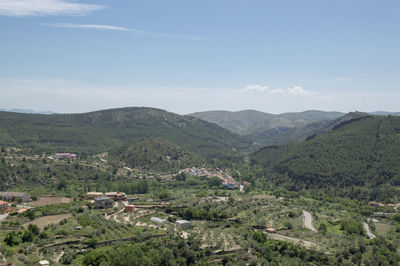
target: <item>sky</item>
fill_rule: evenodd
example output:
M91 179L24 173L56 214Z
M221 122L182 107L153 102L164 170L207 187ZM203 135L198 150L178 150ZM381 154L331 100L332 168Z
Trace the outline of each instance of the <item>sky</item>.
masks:
M237 110L253 109L270 113L294 112L315 109L329 111L400 111L400 1L392 0L167 0L0 0L0 108L8 109L12 108L46 110L62 113L74 113L121 107L144 106L159 108L182 114L211 110Z

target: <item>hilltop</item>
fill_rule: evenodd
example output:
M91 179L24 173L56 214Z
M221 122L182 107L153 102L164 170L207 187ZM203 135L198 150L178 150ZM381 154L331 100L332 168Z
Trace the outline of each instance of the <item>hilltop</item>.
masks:
M271 114L253 110L245 110L237 112L217 111L210 111L190 114L190 116L196 117L219 125L233 132L246 137L258 143L266 145L281 144L302 140L315 131L327 125L332 121L344 115L343 113L337 112L326 112L314 110L296 113Z
M104 152L116 147L132 144L137 141L149 138L161 137L180 146L184 149L206 157L212 157L230 154L237 150L243 150L249 148L250 142L242 137L216 125L193 117L182 116L159 109L139 107L112 109L80 114L53 114L49 115L0 112L0 145L10 145L18 147L26 147L41 151L49 152L66 151L82 153L95 153Z
M267 147L253 154L251 162L264 167L263 173L268 180L292 190L311 189L318 189L323 188L330 193L337 194L343 194L354 197L386 199L395 195L398 191L397 187L400 183L400 117L388 116L372 116L358 113L348 114L347 119L340 119L331 125L329 132L309 137L306 141L293 145Z

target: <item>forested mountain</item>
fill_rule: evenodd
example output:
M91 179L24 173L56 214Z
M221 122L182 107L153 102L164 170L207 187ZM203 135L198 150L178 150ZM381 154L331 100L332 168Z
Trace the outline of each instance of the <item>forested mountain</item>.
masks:
M291 142L296 142L305 138L319 129L328 125L331 121L340 117L345 114L338 112L308 111L297 113L286 113L275 115L252 110L246 110L237 112L219 111L210 111L190 114L190 115L219 125L233 132L246 137L258 143L268 145L279 144L283 144Z
M137 141L148 138L161 137L178 145L186 150L191 151L206 157L211 157L229 154L236 150L246 149L251 145L249 141L214 124L192 117L182 116L157 109L133 107L129 108L113 109L81 114L57 114L47 115L0 112L0 145L12 145L18 147L27 147L42 151L53 152L81 152L92 153L103 152L119 146L132 144Z
M177 145L161 138L156 138L154 139L147 139L128 146L127 145L113 150L109 152L109 158L111 159L120 161L126 166L130 168L143 168L149 170L154 170L164 172L169 172L172 170L176 172L183 168L195 166L201 166L204 162L204 160L196 154L186 151Z
M329 133L312 136L305 141L291 146L279 146L267 147L253 154L252 163L264 166L263 175L271 182L282 185L292 190L297 190L313 188L324 188L331 193L342 193L352 196L360 196L366 198L386 198L394 195L399 191L395 186L400 186L400 117L390 116L372 116L353 113L348 116L349 119L342 119L333 124Z

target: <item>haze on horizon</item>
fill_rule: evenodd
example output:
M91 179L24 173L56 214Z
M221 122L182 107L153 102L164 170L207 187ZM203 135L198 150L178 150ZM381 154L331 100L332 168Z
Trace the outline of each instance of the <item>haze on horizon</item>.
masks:
M53 111L60 113L72 113L131 106L145 106L159 108L182 114L210 110L236 110L253 109L270 113L281 113L314 109L328 111L399 111L400 93L400 2L393 0L383 1L322 1L314 0L250 1L206 0L198 2L178 0L167 1L53 0L0 0L0 59L0 108L8 109L15 108Z

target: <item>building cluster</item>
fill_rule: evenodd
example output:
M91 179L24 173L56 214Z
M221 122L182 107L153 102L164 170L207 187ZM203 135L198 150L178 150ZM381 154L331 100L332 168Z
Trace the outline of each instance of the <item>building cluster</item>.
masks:
M22 192L0 192L0 213L9 213L15 211L15 209L10 207L9 202L26 202L30 201L30 195L26 193ZM19 210L18 209L17 214L21 214L27 210L26 208L23 208Z
M77 156L77 154L71 153L56 153L52 155L52 158L55 159L75 159Z
M252 184L248 182L237 182L231 175L224 173L223 172L223 171L218 168L214 169L208 168L209 169L203 168L199 168L194 167L190 168L183 169L178 173L184 173L189 175L190 176L201 176L211 178L211 177L215 177L219 178L222 182L223 187L230 189L240 189L242 185L243 186L249 186Z
M86 196L88 200L93 200L95 209L103 209L112 208L114 204L115 201L127 200L126 194L122 192L109 192L104 194L101 192L88 192Z

